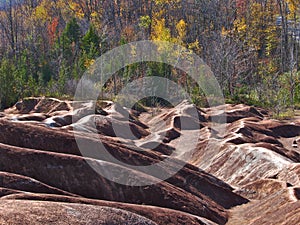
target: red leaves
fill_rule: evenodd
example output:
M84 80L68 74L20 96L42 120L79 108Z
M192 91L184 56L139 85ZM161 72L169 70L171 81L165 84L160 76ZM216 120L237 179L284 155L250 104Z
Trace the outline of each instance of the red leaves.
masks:
M236 6L239 14L243 14L245 12L247 4L247 1L245 0L236 0Z
M56 37L57 37L57 28L59 23L59 19L58 17L54 17L51 22L48 26L48 30L49 38L50 45L53 45L54 42Z

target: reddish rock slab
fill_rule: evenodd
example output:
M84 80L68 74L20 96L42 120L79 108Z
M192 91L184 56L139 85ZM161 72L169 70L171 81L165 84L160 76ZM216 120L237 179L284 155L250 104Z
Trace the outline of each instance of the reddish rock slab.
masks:
M298 163L294 163L290 165L283 170L278 173L277 178L282 181L283 181L292 186L300 186L300 164Z
M176 224L185 225L211 225L215 224L215 223L207 219L186 213L170 209L151 206L125 203L109 201L91 199L75 197L47 194L22 193L18 193L5 196L0 200L20 200L43 201L51 201L58 202L73 203L95 205L116 208L126 210L137 214L147 218L151 220L160 225L172 225Z
M14 190L30 192L37 193L59 194L62 195L77 196L75 195L67 192L50 186L41 182L38 181L32 178L16 174L9 173L5 172L0 172L0 187L3 188Z
M229 144L220 144L222 145L216 154L209 154L210 150L206 149L199 150L198 155L202 153L205 157L197 162L201 169L205 165L206 171L234 186L240 187L257 180L274 176L294 162L293 161L277 153L265 148L261 147L256 147L255 144L243 144L239 145Z
M1 188L0 186L0 198L8 195L18 194L23 193L22 191L14 190L15 189Z
M228 122L226 123L231 123L240 120L240 119L254 117L260 120L264 119L264 112L257 108L241 104L237 105L221 105L221 106L204 109L203 109L206 114L207 120L210 121L220 121L221 123Z
M73 134L68 132L25 124L12 123L7 121L0 121L0 134L0 141L11 145L43 150L46 151L52 151L66 154L81 155L74 137ZM203 193L216 202L226 208L245 203L247 200L233 193L231 188L223 182L206 173L200 172L198 168L185 166L168 181L173 185L199 196ZM151 151L135 151L133 147L123 145L108 138L103 138L102 143L106 150L117 159L132 165L149 165L163 160L163 158ZM99 140L81 136L79 137L83 139L91 152L90 155L102 160L110 160L101 155L101 147L99 147ZM165 169L161 168L163 174ZM96 155L92 152L99 152ZM200 177L204 178L199 182ZM18 139L13 138L18 135ZM47 141L43 138L47 136ZM34 138L34 142L30 141Z
M254 201L250 203L237 207L231 211L231 215L229 220L227 224L230 225L248 224L252 225L261 224L280 224L291 225L300 224L300 203L294 195L294 189L288 188L275 193L259 201Z
M81 119L76 123L71 126L75 126L75 130L89 131L100 134L113 137L117 137L127 139L139 139L148 135L149 135L149 132L134 123L126 121L119 121L112 118L107 117L100 115L91 115L85 117Z
M141 113L126 109L117 104L112 103L94 108L94 103L78 103L78 107L73 112L51 106L50 101L36 103L29 115L25 114L23 118L33 116L37 112L45 112L50 109L51 118L57 125L66 127L52 129L40 126L44 121L35 124L17 123L6 120L9 116L4 112L4 118L0 119L0 142L21 147L19 149L11 146L7 147L0 145L0 164L8 172L19 174L32 178L46 185L88 198L93 198L102 200L86 200L62 195L58 197L46 194L37 196L21 193L12 186L3 186L2 191L3 198L25 198L23 199L76 202L83 204L100 204L89 201L102 201L103 206L124 209L143 216L159 224L198 224L215 222L219 224L227 223L229 208L231 215L228 224L300 224L299 220L300 152L297 144L300 134L300 125L295 122L271 120L265 110L240 104L215 107L208 109L199 109L185 102L171 109L164 108L151 111L145 110ZM103 165L111 171L119 171L120 167L103 154L106 150L116 159L130 165L146 166L155 164L167 158L171 158L172 162L169 168L158 167L162 173L167 173L181 163L191 143L197 144L189 162L172 177L156 185L137 188L122 186L101 177L94 176L95 172L87 165L78 148L74 134L83 142L86 150L85 158L96 165ZM124 172L116 180L124 175L135 181L150 181L159 177L142 168L137 167L133 169L120 169ZM125 124L138 140L133 140L123 126ZM121 127L121 135L114 132L112 124ZM227 116L227 124L210 123L213 118L214 122L221 122ZM82 130L76 132L71 128L76 125L81 126ZM186 144L176 148L183 136ZM198 129L200 134L199 140L192 135ZM10 165L17 160L22 166ZM224 135L216 128L224 128ZM154 217L155 213L159 215L160 222ZM93 128L95 118L100 119ZM68 116L68 122L63 121L64 116ZM73 114L75 121L69 121ZM46 165L47 171L43 167L40 162ZM69 104L73 108L77 104ZM114 205L106 205L111 201ZM28 167L29 161L33 168Z
M153 185L140 187L138 186L125 186L108 180L97 174L87 163L87 161L95 166L104 173L114 171L120 174L120 178L127 177L131 181L139 182L144 180L146 182L155 182L155 178L141 172L135 171L106 162L89 159L83 159L82 157L24 149L9 146L0 144L0 162L3 170L11 173L15 173L34 178L53 187L86 197L107 200L116 201L139 204L145 204L173 209L204 217L220 224L225 224L227 220L227 214L223 207L220 206L204 195L200 196L196 196L182 189L165 182L161 182Z
M70 105L67 101L63 101L53 98L47 98L43 97L37 98L31 97L33 98L27 98L22 101L18 102L15 106L9 109L5 110L5 113L10 114L8 113L19 114L38 113L42 113L49 114L55 111L67 110L67 111L71 110L71 106Z
M128 211L110 207L69 203L63 203L39 201L6 200L2 200L0 203L0 224L22 224L26 225L49 224L67 225L72 224L97 224L101 225L112 224L121 225L121 224L144 225L155 225L156 223L144 217Z
M284 189L287 188L287 184L285 182L273 179L261 179L248 184L243 186L235 192L249 199L254 199L259 200L263 199Z

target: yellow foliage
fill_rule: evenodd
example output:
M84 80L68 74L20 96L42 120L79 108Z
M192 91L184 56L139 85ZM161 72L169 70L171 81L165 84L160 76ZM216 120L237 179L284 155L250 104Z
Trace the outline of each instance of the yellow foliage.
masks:
M226 36L231 32L225 29L227 28L223 27L222 27L222 33L221 31L222 36Z
M98 13L96 12L92 12L91 15L92 18L94 18L98 16Z
M186 35L186 29L187 25L183 19L182 19L176 24L176 28L179 35L179 39L180 37L181 39L185 37Z
M153 32L151 36L153 41L171 41L171 35L170 31L165 25L165 19L163 18L164 19L156 20L153 28Z
M193 42L188 44L188 49L189 49L197 53L198 54L200 54L201 50L200 44L197 38L196 41Z
M299 9L300 1L298 0L287 0L288 6L290 10L291 14L292 14L296 13Z
M155 0L155 3L158 5L163 4L178 3L181 1L179 0Z
M276 42L278 42L276 33L276 26L269 26L266 30L266 42L267 40L266 47L266 55L269 56L270 56L273 50L277 48L275 47L279 44Z
M66 7L66 3L65 0L59 0L56 2L56 6L59 8L63 8L62 9Z
M84 63L85 68L89 68L91 66L95 63L95 60L93 59L86 59Z
M85 15L81 8L79 4L73 1L69 0L69 6L71 10L75 13L76 17L80 19L84 18Z
M36 18L43 21L43 22L47 22L46 21L48 17L48 14L46 8L42 5L40 5L35 8L35 13L34 13Z
M270 2L264 7L259 3L255 3L255 2L250 4L250 9L247 15L244 17L239 18L234 21L234 25L235 29L234 31L238 38L248 45L250 47L257 50L265 49L267 56L271 55L274 49L277 45L278 38L277 37L277 28L274 23L274 17L276 10L274 7L274 3ZM227 31L222 31L223 36Z
M234 21L234 25L236 29L238 32L239 33L243 33L247 31L247 26L245 18L242 18Z

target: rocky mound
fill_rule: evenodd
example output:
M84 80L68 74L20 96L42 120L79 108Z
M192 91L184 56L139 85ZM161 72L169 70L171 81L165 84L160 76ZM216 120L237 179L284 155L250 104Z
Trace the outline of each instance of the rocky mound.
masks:
M23 225L34 220L37 224L58 221L57 224L75 223L81 224L249 224L262 224L277 221L297 224L300 217L297 201L300 195L300 165L300 153L298 146L300 131L300 122L282 122L269 119L268 112L262 109L243 105L228 105L209 108L197 108L185 101L173 108L149 109L145 108L140 112L124 108L118 104L109 101L95 102L75 102L44 98L29 98L4 111L0 119L0 206L1 210L0 223L19 224L23 217ZM277 209L283 214L291 209L294 214L289 218L275 219ZM161 180L164 174L171 174L165 179ZM287 200L284 205L279 197ZM168 160L167 166L161 163ZM238 223L239 216L243 222ZM113 174L113 179L107 179Z
M0 224L24 224L28 225L37 224L95 224L103 225L108 224L118 224L149 225L155 225L156 223L146 218L131 212L111 207L95 206L82 204L68 203L70 204L51 202L27 201L22 201L2 200L0 203ZM29 203L30 207L27 207Z

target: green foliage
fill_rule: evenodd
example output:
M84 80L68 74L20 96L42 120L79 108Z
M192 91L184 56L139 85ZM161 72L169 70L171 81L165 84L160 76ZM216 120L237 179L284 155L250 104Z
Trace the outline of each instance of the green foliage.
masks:
M84 51L90 54L91 57L95 57L99 56L100 44L100 38L97 33L95 27L92 25L91 24L87 32L83 37L82 40L82 44L81 46Z
M62 35L64 40L70 43L74 42L77 43L79 42L81 33L80 31L80 27L77 22L76 18L73 18L67 23Z
M297 71L295 74L295 87L294 85L295 89L295 107L296 105L299 109L300 107L299 108L300 104L300 71Z
M121 0L117 4L110 0L105 4L88 4L78 1L47 1L43 0L29 6L30 1L24 1L24 6L15 9L13 15L1 10L0 17L3 42L0 54L0 98L2 107L7 107L19 98L35 95L61 96L71 94L75 84L89 67L95 63L95 59L110 49L138 40L150 39L156 41L168 41L188 48L188 52L194 51L211 67L220 83L228 102L252 104L272 108L278 113L289 107L300 105L299 50L299 43L290 32L291 28L299 26L299 6L296 1L243 1L243 7L227 5L217 1L192 1L188 5L185 1L177 0L133 1ZM105 86L106 90L119 90L132 80L147 76L161 76L176 82L183 87L197 105L207 106L207 100L213 97L205 95L187 74L163 63L151 62L145 62L129 65L117 72ZM143 100L146 104L159 103L161 100L154 98ZM162 83L155 87L161 91L165 90L166 84ZM282 17L282 25L275 24L278 16ZM286 13L285 3L288 2L290 13ZM157 45L158 50L165 50L163 46ZM170 57L166 53L162 59ZM188 54L180 57L188 59ZM80 33L88 28L85 34ZM108 68L113 65L104 65ZM284 22L289 27L284 27ZM202 83L208 82L201 79Z
M140 17L140 21L139 26L144 28L148 28L151 24L152 22L150 16L146 15L147 16L142 16Z
M10 106L18 100L22 91L23 86L22 71L17 69L13 64L12 62L6 59L3 59L0 63L0 100L1 108L9 107Z
M76 19L74 18L67 23L65 28L61 36L60 41L61 39L60 46L61 50L62 48L64 58L66 59L70 59L74 55L77 50L79 44L81 32L80 31L80 27L78 24Z
M41 75L42 85L44 85L49 82L52 76L52 71L50 66L48 62L44 61L41 66Z
M287 109L285 110L274 114L271 116L275 119L282 120L290 119L294 117L295 116L295 112L294 111L290 109Z

